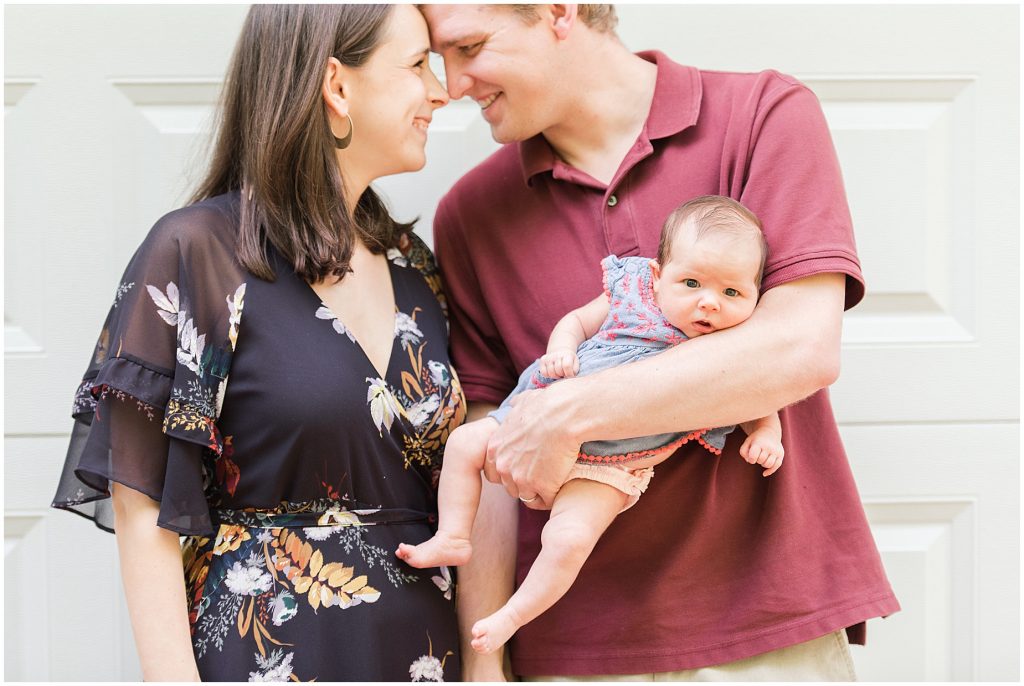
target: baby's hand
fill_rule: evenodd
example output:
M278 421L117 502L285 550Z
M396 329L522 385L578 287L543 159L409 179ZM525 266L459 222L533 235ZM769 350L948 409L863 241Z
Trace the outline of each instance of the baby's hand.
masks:
M762 475L768 477L781 467L784 456L784 449L782 445L780 436L772 429L765 427L754 431L747 437L740 449L740 454L748 463L761 465L766 468Z
M579 369L579 360L574 350L566 349L561 349L544 354L540 360L540 370L541 374L549 378L565 378L574 377Z

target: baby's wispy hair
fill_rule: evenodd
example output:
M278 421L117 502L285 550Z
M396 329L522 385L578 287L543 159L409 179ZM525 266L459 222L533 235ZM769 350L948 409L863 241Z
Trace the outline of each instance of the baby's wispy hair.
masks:
M657 256L658 264L665 265L671 258L671 249L673 241L682 227L689 225L694 232L694 241L711 234L725 234L741 238L749 238L757 241L761 257L755 283L760 287L767 255L767 244L762 231L762 225L756 215L739 202L729 197L716 195L706 195L694 198L681 205L670 213L663 226Z

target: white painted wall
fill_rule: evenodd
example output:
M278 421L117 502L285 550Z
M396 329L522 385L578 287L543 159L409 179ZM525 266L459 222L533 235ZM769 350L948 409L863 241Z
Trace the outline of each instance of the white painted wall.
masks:
M869 646L853 648L860 678L867 680L1019 680L1019 263L1019 22L1017 6L863 6L632 5L620 7L620 36L633 49L658 48L682 62L707 68L750 71L771 67L804 79L820 96L843 164L869 294L845 320L842 378L833 388L833 400L867 512L904 612L869 625ZM135 680L139 673L120 590L113 539L77 517L47 509L64 454L72 396L126 260L155 219L181 202L202 168L207 120L246 6L37 6L5 7L5 583L5 678L11 680ZM400 218L419 216L426 237L438 196L464 171L495 148L474 105L459 101L436 114L425 171L380 183Z

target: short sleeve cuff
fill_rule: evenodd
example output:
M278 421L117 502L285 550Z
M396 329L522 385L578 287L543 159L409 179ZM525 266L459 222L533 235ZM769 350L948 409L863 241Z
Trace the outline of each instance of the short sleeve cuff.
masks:
M841 273L847 275L844 309L849 310L863 299L865 292L865 287L858 260L848 252L836 250L811 253L791 258L774 265L767 269L762 283L762 293L777 286L810 276L826 273Z

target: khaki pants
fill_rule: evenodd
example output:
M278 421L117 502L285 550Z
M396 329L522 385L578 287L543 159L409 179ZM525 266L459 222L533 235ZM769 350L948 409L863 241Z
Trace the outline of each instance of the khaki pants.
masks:
M523 681L855 681L856 677L845 630L841 630L810 641L721 665L680 671L629 675L556 676L522 677Z

